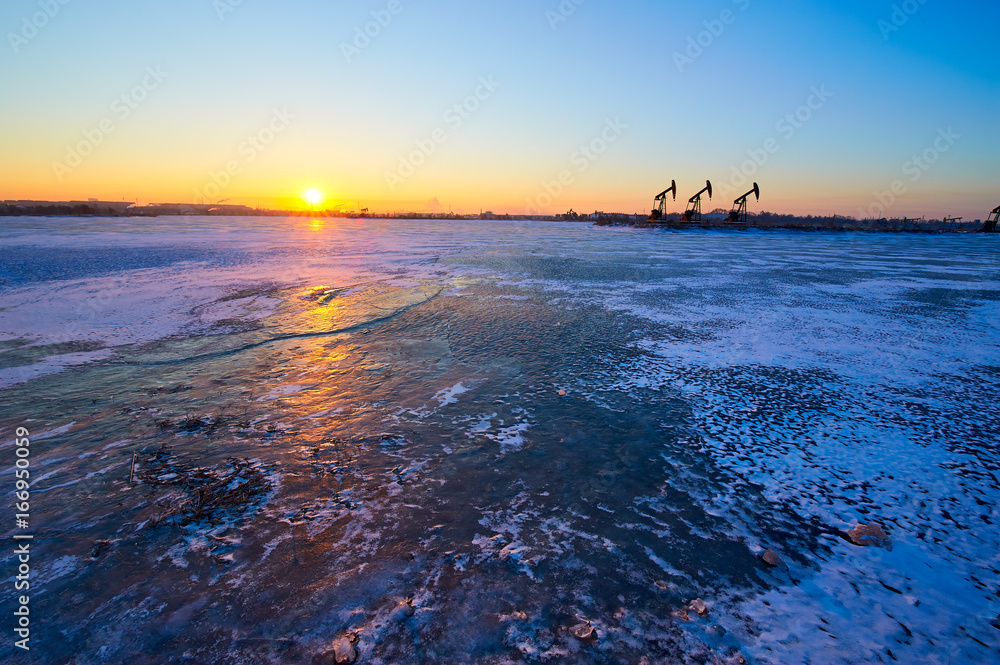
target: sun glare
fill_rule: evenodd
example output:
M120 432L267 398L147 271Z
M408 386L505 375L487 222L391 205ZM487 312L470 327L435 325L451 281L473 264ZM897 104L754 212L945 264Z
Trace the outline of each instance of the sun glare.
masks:
M304 193L304 198L309 204L313 206L317 205L323 201L323 194L319 191L315 189L310 189Z

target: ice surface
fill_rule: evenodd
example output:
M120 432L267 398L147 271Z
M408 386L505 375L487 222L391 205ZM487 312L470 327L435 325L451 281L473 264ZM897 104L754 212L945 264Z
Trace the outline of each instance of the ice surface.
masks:
M668 232L525 222L158 218L154 220L21 220L0 230L0 356L2 444L8 450L17 425L31 429L39 611L50 639L31 663L314 662L343 634L356 634L362 663L726 663L740 655L753 663L985 663L996 659L1000 633L992 624L1000 612L1000 418L1000 244L985 236L734 232ZM846 531L873 522L886 528L893 549L855 546ZM598 641L582 643L568 629L589 621ZM708 603L707 616L675 614L696 598ZM777 551L786 565L772 569L759 560L766 548ZM127 484L133 453L137 478Z

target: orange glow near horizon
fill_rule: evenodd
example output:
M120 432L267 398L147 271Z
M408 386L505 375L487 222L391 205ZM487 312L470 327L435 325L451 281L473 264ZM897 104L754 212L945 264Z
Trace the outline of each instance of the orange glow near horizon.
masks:
M484 211L515 216L526 214L527 201L537 201L547 180L543 174L512 176L490 182L459 176L446 181L416 183L399 192L385 191L384 183L332 171L326 179L338 181L337 192L322 191L319 187L304 187L312 178L310 173L262 171L245 175L220 193L217 199L228 199L226 203L273 209L303 211L369 209L374 216L398 212L475 214ZM92 197L105 201L136 201L141 205L156 203L216 202L216 197L195 198L211 181L206 176L190 177L176 175L182 169L129 172L124 169L112 169L108 173L83 171L63 183L47 183L27 169L19 171L0 159L0 200L84 201ZM850 179L833 185L810 175L777 173L755 177L761 184L761 201L751 201L751 212L766 211L791 214L830 214L859 215L859 208L872 205L874 188ZM571 208L582 214L598 211L647 214L654 206L653 195L662 189L662 178L646 174L627 181L613 168L597 165L552 201L538 207L541 214L562 214ZM947 215L964 215L969 220L983 219L997 203L987 193L957 202L947 186L927 182L909 192L893 207L893 214L937 218ZM705 209L730 208L734 197L750 188L733 186L725 176L712 177L716 196L705 202ZM676 177L680 190L677 202L670 201L669 212L683 212L687 197L705 182L702 173L712 173L710 168L700 168L696 177L689 173Z

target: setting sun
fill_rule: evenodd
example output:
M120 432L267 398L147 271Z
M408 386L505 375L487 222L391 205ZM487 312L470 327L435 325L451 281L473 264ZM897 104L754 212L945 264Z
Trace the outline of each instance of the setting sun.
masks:
M315 189L310 189L304 193L303 197L310 205L314 206L319 204L324 200L323 194L319 191Z

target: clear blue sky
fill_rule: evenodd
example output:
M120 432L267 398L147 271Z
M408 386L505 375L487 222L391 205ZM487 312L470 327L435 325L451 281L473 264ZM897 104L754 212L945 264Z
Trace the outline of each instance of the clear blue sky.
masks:
M0 143L0 198L129 198L189 201L233 160L240 167L217 197L266 205L299 197L303 189L318 188L332 201L358 201L381 210L436 207L523 212L531 200L547 211L648 210L654 194L675 178L685 199L710 177L721 192L712 205L728 206L737 193L733 172L767 145L778 149L752 171L765 193L759 207L775 211L858 214L898 180L904 188L886 214L982 217L1000 202L1000 55L995 36L1000 10L994 2L778 2L718 0L699 3L586 0L561 21L559 1L497 3L399 0L401 9L366 47L346 58L343 48L390 0L346 3L246 0L220 15L219 7L236 0L178 0L156 3L98 0L42 1L59 9L35 35L24 40L24 22L41 10L38 0L6 0L0 8ZM125 119L112 110L114 101L143 82L148 66L168 74ZM267 127L277 107L295 118L250 161L243 141ZM444 119L446 111L476 91L481 76L499 83L457 127ZM577 149L600 137L608 119L627 125L603 153L582 169ZM55 168L105 118L115 127L71 170ZM813 88L832 92L791 135L779 121L809 101ZM409 156L440 127L446 139L424 158ZM925 170L907 161L929 150L936 161ZM686 50L700 36L702 52ZM696 56L678 66L676 54ZM935 142L950 127L953 139ZM905 4L915 13L892 14Z

